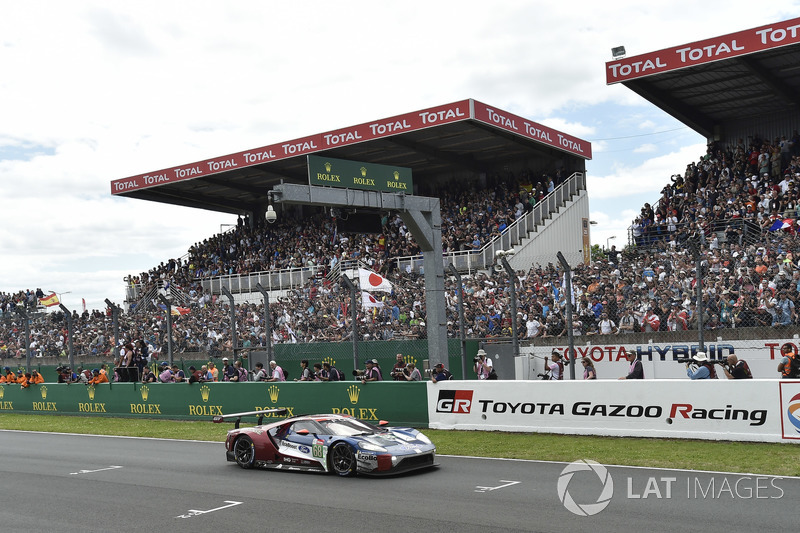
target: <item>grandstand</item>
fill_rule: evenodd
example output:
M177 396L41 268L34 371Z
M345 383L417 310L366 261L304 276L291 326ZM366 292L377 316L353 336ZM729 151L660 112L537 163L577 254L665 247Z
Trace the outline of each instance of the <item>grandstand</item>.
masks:
M790 338L798 329L798 313L793 310L800 287L796 222L800 217L800 149L798 105L800 44L787 29L800 24L798 19L607 63L608 83L622 83L708 138L708 151L695 161L676 162L675 174L665 177L661 196L644 206L632 224L626 249L589 260L588 202L585 161L591 157L590 144L472 99L111 182L112 194L240 214L238 226L190 246L186 255L129 277L121 331L126 340L144 339L154 351L165 350L166 319L156 297L165 294L192 312L177 319L176 350L213 355L275 344L340 342L349 340L349 296L335 280L342 270L360 266L382 273L395 285L393 293L382 298L383 308L359 313L361 341L410 341L427 337L419 247L396 213L383 213L381 234L341 234L329 210L294 206L282 209L274 226L264 222L268 189L279 182L306 183L305 155L312 154L413 168L415 193L441 198L444 264L454 264L464 277L465 319L470 340L507 342L515 319L524 345L563 345L565 292L555 253L563 250L575 272L576 303L574 326L578 343L602 343L637 344L688 342L698 337L695 259L686 252L689 236L700 236L704 277L703 327L721 338ZM82 355L109 355L112 346L108 313L74 314L77 324L76 350ZM37 354L66 353L64 318L54 312L33 327ZM22 295L2 300L4 357L25 356L13 310ZM508 275L494 266L495 251L512 248L517 252L510 260L516 272L517 310L511 310ZM458 337L458 309L454 281L446 278L447 335ZM219 298L224 286L235 294L239 346L233 347L227 300ZM265 329L259 284L270 291L272 332ZM621 329L604 336L606 319ZM693 50L723 50L709 59Z

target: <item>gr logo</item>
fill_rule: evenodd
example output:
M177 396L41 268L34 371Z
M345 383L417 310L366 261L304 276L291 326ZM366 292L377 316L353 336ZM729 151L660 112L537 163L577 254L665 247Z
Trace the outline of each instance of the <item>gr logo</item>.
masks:
M473 390L440 390L436 407L436 412L464 414L470 413L472 404Z

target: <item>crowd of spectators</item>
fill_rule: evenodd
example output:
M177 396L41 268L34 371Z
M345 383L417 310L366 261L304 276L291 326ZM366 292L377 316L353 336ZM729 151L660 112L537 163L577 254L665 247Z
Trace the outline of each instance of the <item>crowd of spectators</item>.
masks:
M796 131L792 137L768 142L757 138L727 148L711 143L706 154L670 180L653 206L645 204L631 228L631 244L621 253L614 248L573 270L575 308L573 326L576 335L585 335L696 329L700 323L696 294L696 264L699 258L703 275L702 322L705 329L790 325L799 323L795 307L800 289L796 223L800 182L800 140ZM426 338L424 280L417 273L394 270L392 258L418 254L419 249L398 215L385 216L381 235L338 234L333 218L318 211L299 217L284 216L276 225L239 223L236 228L193 245L184 260L171 260L128 280L141 286L172 286L188 294L190 313L173 318L174 351L216 355L233 353L233 339L227 300L203 292L200 280L219 275L318 265L323 275L342 260L357 260L385 276L393 284L392 294L379 294L383 307L364 311L359 304L359 335L362 340ZM564 274L556 265L536 265L516 273L517 314L511 317L508 278L506 272L487 271L462 276L467 336L475 338L510 337L514 319L521 339L566 335ZM265 331L263 306L252 302L235 306L238 346L247 349L274 343L345 341L351 338L349 293L322 275L271 301L272 331ZM533 180L530 174L490 176L482 187L444 184L431 193L441 197L444 251L480 249L561 182L561 175ZM120 315L120 345L143 346L153 357L166 350L166 318L162 309L154 306L146 311ZM110 310L73 313L75 353L109 357L114 347ZM13 306L35 303L36 291L23 291L0 295L0 356L23 357L22 328ZM34 320L31 326L31 349L34 355L67 355L66 322L59 311ZM445 294L449 337L458 336L457 287L447 278Z

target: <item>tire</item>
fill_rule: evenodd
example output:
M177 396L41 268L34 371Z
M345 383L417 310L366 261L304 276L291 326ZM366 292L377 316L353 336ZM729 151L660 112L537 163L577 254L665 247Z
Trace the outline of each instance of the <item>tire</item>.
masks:
M247 435L241 435L235 442L233 450L236 462L242 469L249 469L253 467L255 462L255 448L252 439Z
M357 466L355 455L349 445L343 442L335 443L330 449L329 452L330 469L336 474L340 476L346 477L355 475Z

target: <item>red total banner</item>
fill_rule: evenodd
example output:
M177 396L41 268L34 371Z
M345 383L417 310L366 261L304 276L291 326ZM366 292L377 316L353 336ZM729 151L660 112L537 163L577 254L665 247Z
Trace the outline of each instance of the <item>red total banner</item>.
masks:
M470 115L470 99L422 110L302 138L171 168L111 181L111 194L120 194L131 191L213 174L225 171L317 152L337 147L345 146L398 134L469 119Z
M800 18L793 19L683 45L616 61L606 62L607 85L651 75L744 55L794 44L800 42Z
M591 144L587 141L571 136L529 120L485 104L474 101L474 118L478 120L503 129L588 159L592 159Z
M226 171L313 153L450 123L474 119L484 122L586 158L591 158L591 145L587 142L492 107L468 99L345 128L192 163L111 181L111 193L115 195L165 184L215 174Z

